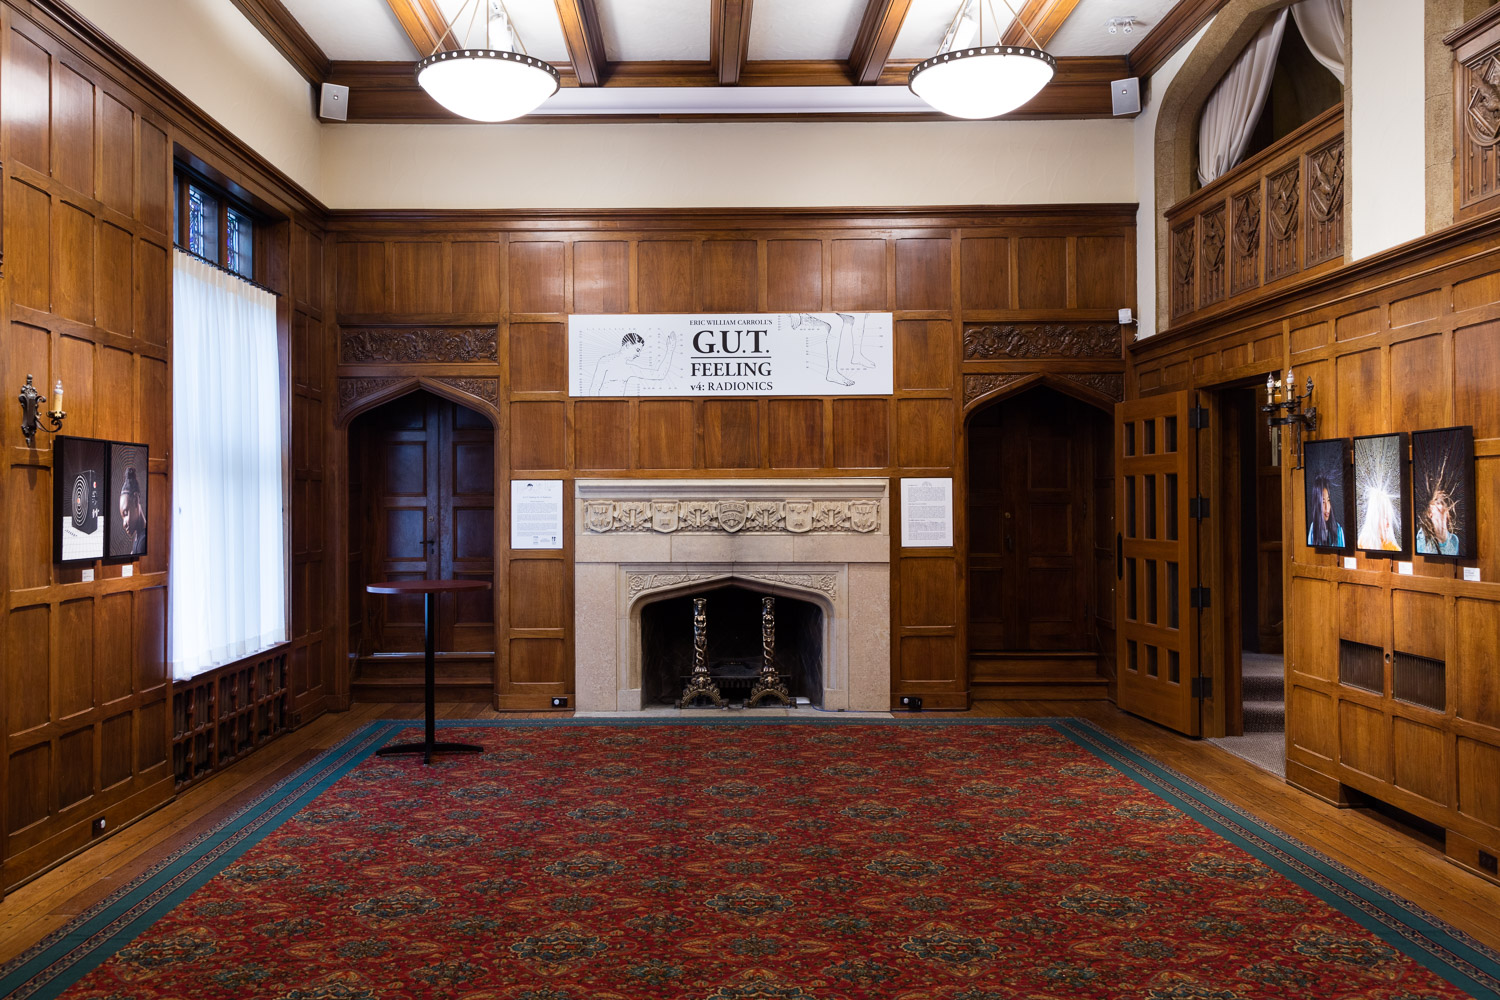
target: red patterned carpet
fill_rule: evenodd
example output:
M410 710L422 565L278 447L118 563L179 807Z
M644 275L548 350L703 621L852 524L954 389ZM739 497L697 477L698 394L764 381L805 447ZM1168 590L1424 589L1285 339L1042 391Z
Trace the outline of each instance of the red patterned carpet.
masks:
M442 737L483 743L484 756L446 758L428 769L412 758L352 757L313 799L133 938L122 936L93 971L34 993L72 998L345 1000L416 997L474 1000L760 1000L886 998L905 1000L1346 998L1430 1000L1471 995L1407 955L1421 948L1375 932L1183 812L1061 727L1042 725L574 725L450 727Z

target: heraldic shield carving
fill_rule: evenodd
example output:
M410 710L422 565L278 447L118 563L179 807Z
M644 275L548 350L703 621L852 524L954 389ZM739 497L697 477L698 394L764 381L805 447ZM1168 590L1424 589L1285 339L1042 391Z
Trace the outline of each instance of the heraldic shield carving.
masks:
M748 513L748 503L744 501L720 501L718 505L718 524L724 531L732 533L737 532L745 525Z
M654 501L652 505L652 528L659 532L668 533L676 531L678 527L678 504L674 501Z
M585 507L585 525L590 532L600 533L609 531L613 528L614 522L613 502L605 501L589 501Z
M811 501L788 501L785 505L785 525L787 530L796 533L804 533L810 531L813 526L813 505Z
M874 500L857 500L850 503L848 508L851 526L857 531L863 533L871 532L877 529L879 525L879 503Z

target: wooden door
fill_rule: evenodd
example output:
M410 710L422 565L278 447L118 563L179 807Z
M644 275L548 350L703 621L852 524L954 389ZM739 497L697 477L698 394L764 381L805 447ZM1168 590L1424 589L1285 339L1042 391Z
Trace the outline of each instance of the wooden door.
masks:
M493 504L494 480L493 428L481 414L420 391L395 400L370 415L368 446L374 451L370 465L373 482L366 486L374 511L370 562L372 579L463 578L494 580ZM492 652L494 648L493 594L486 592L439 597L435 637L439 652ZM423 598L395 596L386 598L374 632L372 653L419 652L423 647Z
M1200 735L1201 727L1194 681L1198 674L1198 624L1192 601L1197 539L1188 510L1196 479L1195 436L1188 423L1193 394L1182 392L1126 401L1117 406L1118 512L1120 534L1118 542L1120 586L1117 591L1118 707L1191 736Z
M996 404L973 418L969 428L970 649L974 651L1093 651L1091 600L1094 573L1090 513L1095 426L1099 421L1089 407L1048 389L1036 389Z
M453 403L441 402L444 417L439 423L442 444L439 506L444 528L440 533L440 570L444 578L494 580L494 428L483 415ZM438 649L457 652L493 652L495 645L494 616L494 593L481 591L445 595L440 599Z

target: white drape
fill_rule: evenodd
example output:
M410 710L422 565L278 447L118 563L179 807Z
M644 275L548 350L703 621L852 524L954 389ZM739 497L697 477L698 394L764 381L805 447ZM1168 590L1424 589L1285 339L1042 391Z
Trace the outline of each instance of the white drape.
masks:
M1291 8L1295 24L1312 55L1339 80L1341 85L1345 83L1345 13L1343 0L1302 0Z
M169 653L174 679L184 679L286 639L281 393L274 296L179 251L174 257L172 518L169 578Z
M1275 63L1287 19L1287 12L1284 8L1261 29L1219 82L1205 104L1200 124L1198 177L1200 184L1206 185L1237 165L1245 154L1271 85Z

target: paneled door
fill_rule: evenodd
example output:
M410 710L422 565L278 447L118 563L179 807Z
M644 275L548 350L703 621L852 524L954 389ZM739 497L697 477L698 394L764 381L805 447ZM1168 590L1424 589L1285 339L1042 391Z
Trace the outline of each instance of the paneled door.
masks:
M1121 708L1193 737L1202 733L1194 681L1198 674L1198 623L1193 598L1197 535L1189 514L1189 497L1194 496L1196 433L1189 427L1192 394L1187 391L1122 402L1116 407L1117 489L1119 528L1117 573L1118 703Z
M1036 388L1000 402L973 417L969 426L970 650L981 652L1092 650L1094 641L1092 625L1093 559L1090 511L1096 423L1104 423L1103 414L1048 388Z
M372 579L454 578L493 579L494 555L493 524L494 459L493 428L481 414L422 391L389 403L373 416L374 453ZM443 594L438 601L437 648L444 652L490 652L494 649L493 596L486 591L473 594ZM384 614L373 652L417 652L423 649L423 598L394 596L383 599Z

